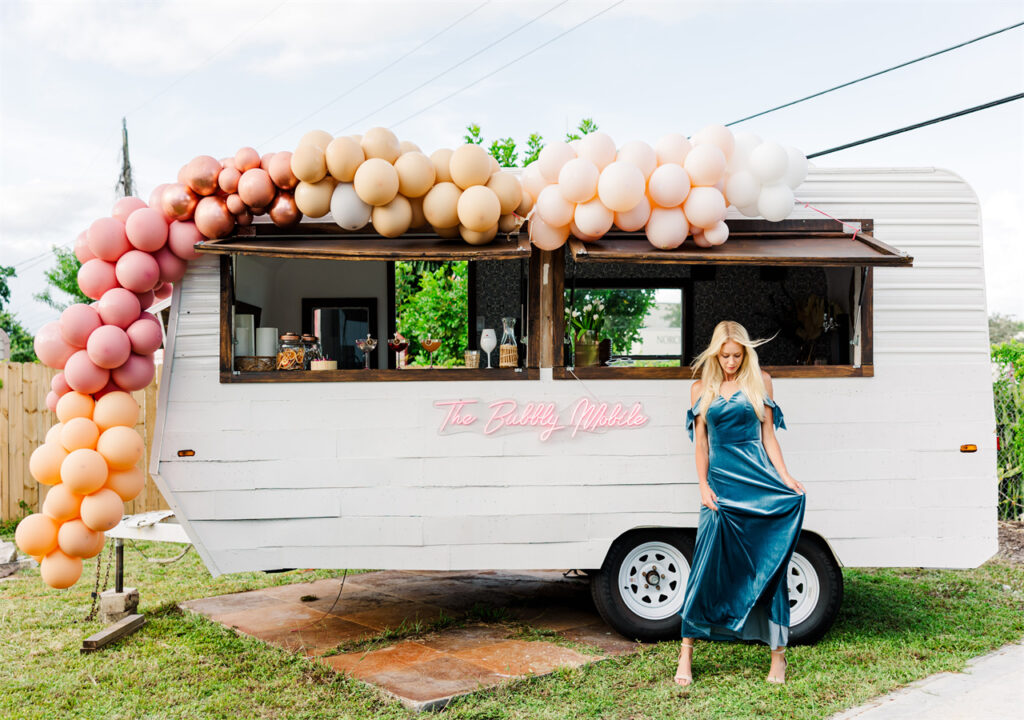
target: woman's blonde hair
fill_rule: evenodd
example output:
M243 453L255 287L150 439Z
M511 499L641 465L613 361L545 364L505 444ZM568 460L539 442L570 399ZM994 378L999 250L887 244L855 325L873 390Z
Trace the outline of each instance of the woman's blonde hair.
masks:
M755 348L770 341L772 338L752 340L744 327L735 321L722 321L716 325L710 342L706 349L694 359L692 366L695 375L699 375L703 385L700 400L699 412L703 413L717 396L724 378L724 373L718 358L723 345L731 340L744 348L743 358L737 374L738 389L746 395L760 420L764 420L764 399L767 393Z

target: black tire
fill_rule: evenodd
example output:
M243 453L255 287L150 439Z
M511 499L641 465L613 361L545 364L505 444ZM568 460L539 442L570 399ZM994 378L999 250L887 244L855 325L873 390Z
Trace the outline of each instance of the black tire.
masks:
M811 589L817 600L805 608L800 608L800 614L805 618L790 627L789 645L807 645L817 643L830 628L837 617L843 596L843 577L837 562L823 541L812 535L802 535L800 539L789 567L787 581L790 593L791 613L796 606L801 595ZM813 571L813 576L809 573L801 573L809 566ZM816 583L817 588L806 587ZM797 618L791 616L791 622Z
M680 618L678 613L681 609L685 587L685 578L681 586L666 587L665 591L671 599L679 598L675 608L667 607L663 610L664 617L653 619L638 614L629 608L623 598L623 591L637 593L626 587L621 592L618 586L619 570L634 550L648 543L661 543L675 550L672 554L685 560L686 568L676 568L669 557L653 552L650 561L655 564L664 560L670 564L665 567L669 579L676 571L688 576L694 548L693 533L682 530L665 528L637 530L625 534L614 541L609 549L601 569L592 574L590 585L592 597L596 608L603 619L613 628L627 638L644 642L651 642L680 638Z

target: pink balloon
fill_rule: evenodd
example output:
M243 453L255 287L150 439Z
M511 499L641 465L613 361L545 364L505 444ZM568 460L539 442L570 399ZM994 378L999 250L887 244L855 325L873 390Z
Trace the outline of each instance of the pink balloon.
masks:
M139 301L141 310L145 310L151 307L155 302L155 294L152 289L141 293L136 293L136 296Z
M80 263L84 263L96 257L89 247L87 239L87 231L82 231L76 238L74 245L74 254Z
M125 330L113 325L103 325L92 333L89 337L87 348L88 357L98 368L110 369L117 368L126 362L132 351L132 345Z
M115 202L111 215L122 222L126 222L131 214L136 210L143 208L147 208L147 204L139 198L130 196L121 198Z
M153 255L160 269L160 281L163 283L171 283L176 282L183 277L187 269L187 261L180 258L169 247L163 247Z
M98 258L94 258L85 262L78 271L78 283L80 288L85 295L95 300L99 299L108 291L118 286L114 264Z
M34 349L37 356L42 363L52 368L63 369L66 363L77 349L71 345L63 338L58 321L53 321L44 325L36 334L34 340Z
M148 206L160 212L166 222L171 222L172 218L164 212L162 203L163 193L169 184L164 183L157 186L152 192L149 198Z
M131 344L131 348L134 353L141 355L147 355L154 352L162 345L162 328L159 321L152 314L144 312L139 319L130 325L126 332Z
M91 224L87 233L87 239L90 250L99 258L113 263L131 248L126 235L124 223L112 217L98 218Z
M155 374L155 367L152 355L141 355L132 353L125 363L111 372L111 379L123 390L129 392L143 389L149 385Z
M63 311L59 320L62 337L71 345L77 348L84 348L91 333L101 326L102 322L97 311L88 305L78 303L70 306Z
M168 233L168 225L161 211L146 207L142 207L131 214L125 225L127 238L130 244L137 249L148 252L155 252L166 244Z
M173 286L171 282L164 282L159 287L154 290L156 300L162 300L171 297L173 290Z
M152 254L138 250L129 250L116 262L116 276L118 281L123 287L136 293L142 293L153 288L160 279L160 269Z
M59 399L58 395L55 392L51 391L47 395L45 401L48 408L51 412L56 412L57 403Z
M186 261L199 258L200 254L194 251L193 246L205 239L192 221L174 221L169 225L168 245L174 254Z
M105 395L111 392L122 391L112 379L102 388L93 394L95 400L98 400Z
M71 388L76 391L85 394L92 394L104 387L110 378L110 370L98 367L90 358L87 350L79 350L68 359L64 369L65 373L65 378Z
M65 380L63 372L58 372L51 380L51 390L59 397L70 391L70 387Z
M106 292L98 302L97 310L104 324L113 325L125 329L138 318L141 311L141 306L135 294L125 288L115 288Z

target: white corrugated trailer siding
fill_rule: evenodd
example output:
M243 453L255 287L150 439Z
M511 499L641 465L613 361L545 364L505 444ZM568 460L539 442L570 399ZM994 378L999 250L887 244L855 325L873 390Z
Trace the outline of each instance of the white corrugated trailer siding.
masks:
M292 567L443 569L599 567L613 538L632 528L647 526L696 527L699 504L692 447L684 428L690 382L646 380L577 381L219 384L218 258L195 260L174 296L178 311L164 369L158 435L158 483L213 573ZM971 187L950 172L930 169L813 170L797 197L838 217L874 218L876 237L913 255L915 267L874 270L874 378L776 379L775 392L790 429L779 433L788 466L809 489L805 529L822 535L845 566L976 566L996 552L995 447L979 207ZM555 401L565 407L590 389L603 400L643 403L651 422L643 429L569 438L564 431L542 444L533 431L485 437L477 433L439 436L436 399ZM962 443L977 443L978 453L959 453ZM821 218L799 206L793 217ZM176 457L183 448L195 449L195 457Z

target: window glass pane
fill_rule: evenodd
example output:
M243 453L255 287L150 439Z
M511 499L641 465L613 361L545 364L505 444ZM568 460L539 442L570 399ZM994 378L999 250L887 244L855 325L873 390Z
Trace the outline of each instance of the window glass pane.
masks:
M571 291L566 292L566 322L567 332L573 341L592 332L596 341L611 340L611 358L616 359L631 359L635 364L676 366L680 364L683 352L682 314L683 310L683 294L681 288L576 288L574 297Z

